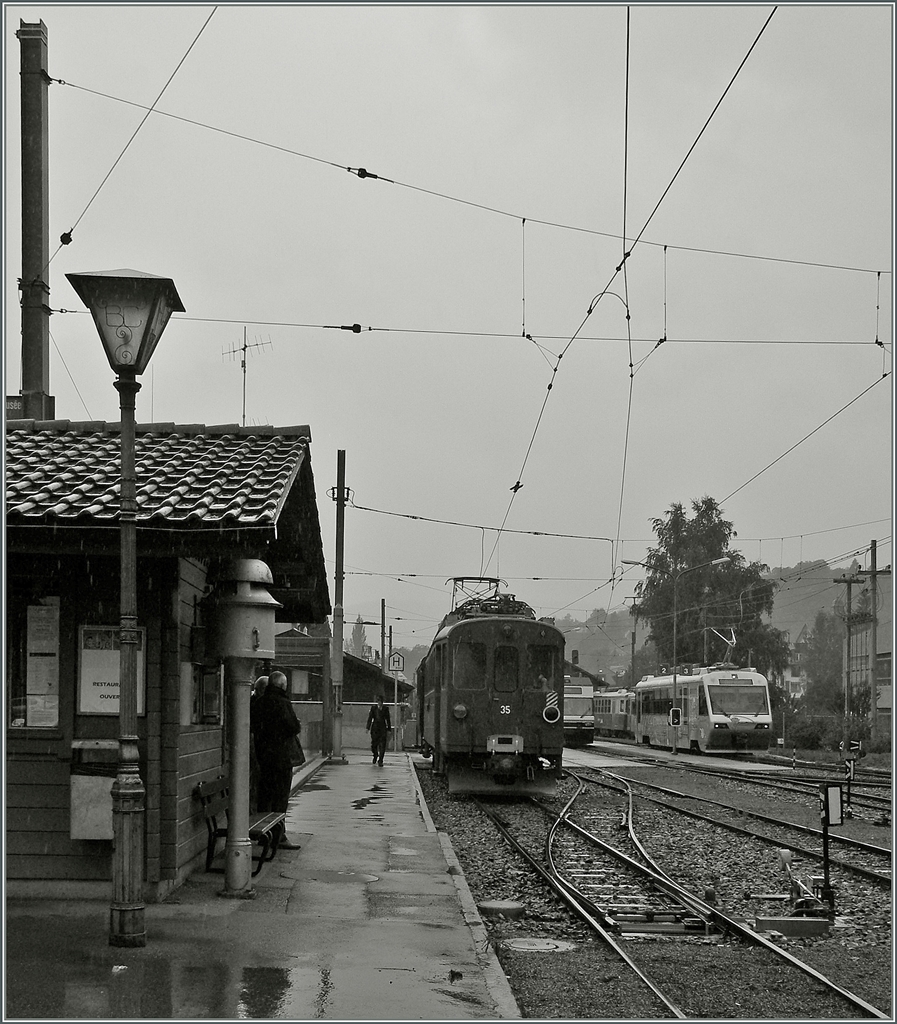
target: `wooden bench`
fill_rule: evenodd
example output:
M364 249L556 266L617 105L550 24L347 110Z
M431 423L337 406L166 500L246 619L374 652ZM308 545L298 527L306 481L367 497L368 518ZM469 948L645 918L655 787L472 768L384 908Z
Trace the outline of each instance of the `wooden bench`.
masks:
M212 867L218 839L228 835L229 781L226 777L219 777L213 780L200 783L196 788L196 793L200 801L208 831L208 842L206 858L206 872L224 870ZM258 865L251 873L255 878L267 861L273 860L285 830L277 827L284 824L286 812L271 812L251 815L249 822L249 837L252 842L261 845L260 855L252 858Z

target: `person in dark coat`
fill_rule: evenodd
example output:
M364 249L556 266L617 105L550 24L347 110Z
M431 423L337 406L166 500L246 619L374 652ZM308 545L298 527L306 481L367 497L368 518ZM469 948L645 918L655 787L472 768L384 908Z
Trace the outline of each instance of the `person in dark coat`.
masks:
M384 706L382 696L378 696L376 704L371 707L367 721L366 727L371 736L371 749L373 756L372 762L383 766L383 759L386 747L387 735L392 728L391 724L389 708Z
M292 707L287 691L287 679L283 672L275 671L269 675L267 686L262 694L250 700L250 727L254 737L256 756L259 768L257 802L258 812L287 811L292 779L292 762L291 755L293 739L301 731L301 725ZM300 849L299 845L286 840L284 826L280 825L278 847L285 849Z
M254 681L250 697L250 781L249 806L250 814L256 813L258 809L258 798L259 764L256 752L256 739L254 730L255 708L268 683L268 675L263 675Z

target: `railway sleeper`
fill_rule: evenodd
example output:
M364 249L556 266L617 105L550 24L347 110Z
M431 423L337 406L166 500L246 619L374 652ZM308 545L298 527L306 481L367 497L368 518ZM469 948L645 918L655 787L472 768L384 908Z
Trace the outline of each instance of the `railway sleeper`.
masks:
M718 929L699 917L674 914L611 914L610 918L619 928L622 934L693 934L698 932L708 934Z

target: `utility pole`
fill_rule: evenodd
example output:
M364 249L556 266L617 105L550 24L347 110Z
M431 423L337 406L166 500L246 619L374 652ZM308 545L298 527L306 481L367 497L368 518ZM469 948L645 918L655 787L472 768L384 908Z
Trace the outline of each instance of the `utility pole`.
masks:
M48 31L43 22L31 23L20 21L20 28L16 34L20 42L21 100L22 276L20 286L22 349L21 417L32 419L53 419L55 415L55 399L49 395L49 344L50 290L47 281L49 262L49 198L48 87L51 81L48 71ZM63 243L72 239L68 233L62 236Z
M398 681L397 683L398 670L391 670L394 684L394 698L395 720L393 723L394 741L394 748L395 752L399 752L399 736L400 712L398 702ZM389 635L388 658L392 660L393 646L392 625L389 628Z
M879 737L880 724L878 720L877 705L878 700L877 683L878 603L878 575L891 575L890 567L879 570L877 566L877 543L874 538L870 544L870 569L857 575L859 579L867 578L871 581L870 638L869 647L868 682L870 694L870 731L871 739L874 743Z
M335 598L333 612L333 632L331 658L332 665L331 680L331 704L333 711L333 745L330 762L347 763L341 749L342 733L343 637L344 526L344 514L347 495L345 484L345 450L339 450L337 454L337 485L335 491L331 491L331 496L337 505L336 516L336 547Z
M868 675L869 680L870 702L870 736L873 743L877 740L878 727L877 704L878 700L877 687L877 609L878 605L877 584L877 544L875 538L871 542L870 554L871 606L871 615Z
M848 718L850 707L851 668L852 596L852 586L860 581L859 577L855 575L849 576L845 574L834 579L833 582L845 584L847 588L846 595L846 612L845 616L846 634L846 660L844 678L844 719L842 733L842 754L846 755L849 751L849 733Z
M638 618L638 606L635 597L625 599L632 600L631 611L631 615L634 621L631 633L631 684L630 688L634 689L636 683L635 672L635 662L636 634Z

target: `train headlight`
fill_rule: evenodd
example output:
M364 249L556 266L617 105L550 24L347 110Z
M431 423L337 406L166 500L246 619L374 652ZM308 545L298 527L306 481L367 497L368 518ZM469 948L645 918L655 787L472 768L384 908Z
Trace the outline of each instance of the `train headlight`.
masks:
M460 703L454 706L453 711L453 716L460 721L467 717L468 710L464 704Z
M560 711L557 705L548 705L543 709L542 716L545 721L550 724L554 724L558 722L560 718Z

